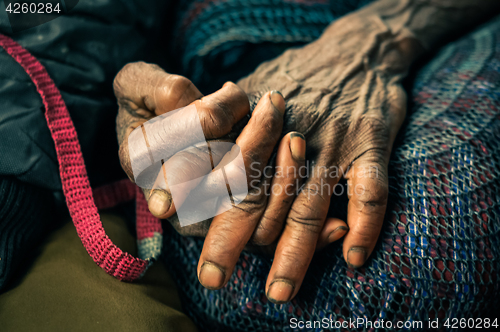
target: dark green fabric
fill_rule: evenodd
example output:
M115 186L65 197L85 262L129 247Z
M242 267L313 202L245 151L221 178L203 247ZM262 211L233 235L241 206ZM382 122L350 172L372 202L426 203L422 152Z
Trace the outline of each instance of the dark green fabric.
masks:
M37 250L34 261L25 271L20 271L15 281L6 292L0 295L0 332L45 331L167 331L177 331L188 332L197 330L188 317L181 313L180 301L172 279L168 275L164 265L158 262L149 269L143 279L136 283L128 283L122 282L108 275L93 262L83 247L72 223L68 222L60 229L54 232ZM120 248L133 254L136 250L135 240L128 231L123 220L110 214L102 217L106 232Z

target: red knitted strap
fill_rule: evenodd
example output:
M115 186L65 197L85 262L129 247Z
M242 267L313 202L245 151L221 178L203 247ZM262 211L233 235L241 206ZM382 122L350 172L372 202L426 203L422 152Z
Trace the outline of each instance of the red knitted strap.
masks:
M110 208L122 203L136 199L136 228L137 238L139 241L153 237L155 233L163 234L163 230L160 219L153 216L150 212L147 202L144 197L142 190L128 179L124 179L113 183L104 185L93 190L93 195L96 207L100 210Z
M154 237L154 233L163 234L163 230L162 225L160 219L155 217L150 213L149 208L147 202L144 197L142 190L137 186L135 186L137 191L136 198L136 226L137 238L139 242L145 239Z
M136 198L136 189L139 188L128 179L124 179L113 183L104 185L93 189L93 195L95 204L98 210L114 207L119 204L130 201Z
M56 86L41 63L26 50L10 38L0 33L0 46L21 65L32 80L43 101L47 123L54 141L58 160L62 186L68 208L78 234L85 248L94 261L109 274L121 280L130 281L138 278L147 269L149 261L136 258L124 252L114 245L105 232L94 201L79 143L75 129L65 104Z
M125 179L93 189L93 195L96 206L99 210L113 207L121 203L128 202L136 198L136 228L137 238L140 242L145 239L154 237L155 233L163 234L163 230L161 220L153 216L150 212L147 202L141 189L129 180Z

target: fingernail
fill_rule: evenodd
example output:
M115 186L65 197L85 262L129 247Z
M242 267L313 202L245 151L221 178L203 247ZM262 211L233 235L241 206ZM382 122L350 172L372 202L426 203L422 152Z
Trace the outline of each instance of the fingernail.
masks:
M223 270L218 266L210 262L204 262L200 270L199 279L200 283L206 288L213 290L221 288L223 286L225 279L225 274Z
M276 279L270 284L269 289L267 293L267 297L270 301L274 303L279 304L285 303L289 301L292 295L294 290L294 286L292 282L288 280L284 279Z
M171 201L170 196L166 193L162 191L158 190L155 190L151 196L148 203L149 209L152 214L156 216L160 216L165 214L170 209Z
M336 241L346 234L348 230L349 229L345 226L339 226L328 235L328 242L331 243Z
M283 95L278 91L277 90L273 90L270 95L270 98L273 105L282 115L285 113L286 105Z
M366 255L367 253L365 248L361 247L353 247L348 251L347 258L347 264L351 267L356 268L361 267L364 263L366 259Z
M305 138L302 134L297 132L294 132L290 134L290 148L292 156L295 160L300 161L305 161L306 145Z

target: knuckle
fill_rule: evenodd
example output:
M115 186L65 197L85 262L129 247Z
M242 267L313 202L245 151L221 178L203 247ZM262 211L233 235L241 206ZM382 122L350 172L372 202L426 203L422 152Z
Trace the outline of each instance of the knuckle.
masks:
M244 216L248 216L248 220L252 219L252 217L261 215L265 207L265 203L266 201L263 197L255 195L247 195L244 201L243 201L238 204L234 205L234 209L235 209L239 212L243 212Z
M218 138L225 135L231 130L233 123L233 114L231 110L225 102L219 101L215 101L214 104L210 104L209 108L204 108L202 112L198 114L203 127L204 133L207 138Z
M224 88L231 89L240 89L235 83L231 81L227 81L224 85Z
M129 63L129 64L126 65L118 72L113 81L113 89L116 97L119 98L123 97L124 90L124 86L123 85L126 80L125 77L129 75L130 70L131 69L127 67L133 65Z
M377 182L373 182L367 185L358 185L354 190L356 209L360 212L367 214L379 214L385 212L385 207L388 201L388 193L389 191L387 183L382 182L377 179L373 180Z
M312 234L317 235L320 233L322 226L322 219L312 216L301 216L301 214L296 213L292 213L287 220L287 225L288 225L296 229L300 232L305 232L308 234Z
M126 63L115 77L113 81L113 87L115 94L117 98L128 97L125 94L125 88L127 84L137 84L137 78L144 75L144 73L154 71L163 71L160 67L154 64L151 64L141 61Z
M136 72L145 70L147 66L148 67L153 66L151 65L141 61L137 62L133 62L125 64L121 70L120 70L114 80L119 82L123 79L127 77L136 73Z
M363 115L350 123L348 138L344 142L344 146L352 157L347 159L357 159L368 152L372 153L373 152L381 154L385 153L387 145L389 141L390 133L387 121L381 115Z
M117 78L123 78L123 76L136 71L134 70L138 67L143 67L145 63L141 62L132 62L130 63L125 64L119 72L117 76Z
M178 103L182 100L182 98L190 88L194 86L190 80L185 77L179 75L175 75L167 74L168 76L164 77L158 81L156 87L156 92L159 96L159 99L167 103L172 107L176 107Z
M247 103L248 103L248 98L246 94L239 86L234 83L230 81L229 81L225 83L224 87L230 90L230 94L237 100L240 102Z
M171 74L168 76L169 80L169 85L170 85L176 88L177 92L184 92L186 89L192 85L192 83L189 79L185 77L180 75Z

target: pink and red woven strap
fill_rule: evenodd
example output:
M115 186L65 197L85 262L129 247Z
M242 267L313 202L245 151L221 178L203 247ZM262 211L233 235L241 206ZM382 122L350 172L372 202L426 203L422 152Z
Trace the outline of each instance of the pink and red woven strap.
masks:
M124 180L95 190L95 200L88 178L77 134L69 113L58 89L42 64L25 49L9 37L0 34L0 46L19 63L30 77L42 99L45 109L45 115L56 149L62 186L68 208L78 234L85 248L96 264L102 268L109 274L123 281L131 281L140 277L148 267L150 261L134 257L118 248L109 238L106 234L99 216L97 207L102 208L111 207L119 203L136 198L137 210L137 226L140 237L146 236L153 230L161 232L161 224L159 220L151 215L147 209L147 204L140 189L128 180Z

